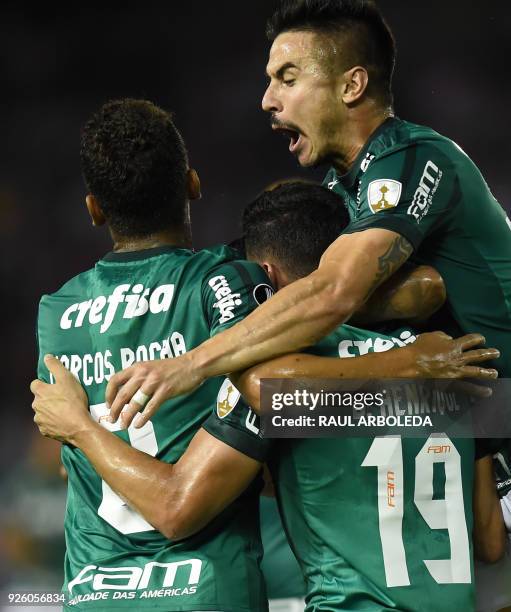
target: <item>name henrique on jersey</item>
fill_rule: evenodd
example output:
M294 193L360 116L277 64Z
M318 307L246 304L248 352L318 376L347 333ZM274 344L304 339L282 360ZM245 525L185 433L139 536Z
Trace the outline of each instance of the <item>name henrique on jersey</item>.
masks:
M343 233L357 232L370 228L381 228L391 230L405 237L415 250L411 260L419 264L429 264L441 273L447 288L447 306L431 322L431 329L441 329L454 335L477 332L486 336L487 345L500 349L501 357L494 363L501 377L511 377L511 286L511 222L490 191L478 168L456 143L428 128L390 117L373 133L347 174L340 176L332 167L323 184L343 197L352 222Z
M92 417L134 447L171 464L177 461L198 429L213 410L225 379L210 379L193 392L165 402L153 419L141 429L130 428L126 431L105 422L107 412L104 399L107 382L114 373L140 360L174 358L187 352L210 337L241 320L272 292L265 274L259 266L235 259L234 252L225 246L196 253L167 246L144 251L109 254L92 269L76 276L55 293L41 298L38 321L39 358L38 376L47 382L50 376L41 358L48 353L54 354L77 376L87 392ZM69 477L65 524L66 546L64 591L69 600L67 608L85 610L222 610L232 612L251 612L267 610L266 594L259 569L261 550L258 522L258 485L253 486L199 534L179 542L170 542L133 510L102 480L80 450L64 444L61 457Z
M246 406L237 407L226 415L213 415L204 426L209 432L248 455L258 460L264 450L273 477L285 529L306 581L306 611L333 610L393 610L431 612L448 612L474 609L472 553L472 509L474 440L452 440L444 436L425 439L404 439L400 437L288 439L273 441L261 437L258 417ZM370 352L382 352L416 340L410 331L402 330L390 336L343 325L308 351L322 356L353 357Z

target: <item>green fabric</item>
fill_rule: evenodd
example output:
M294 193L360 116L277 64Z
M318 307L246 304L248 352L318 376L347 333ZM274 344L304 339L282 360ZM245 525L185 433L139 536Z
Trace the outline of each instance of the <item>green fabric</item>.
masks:
M48 372L42 360L44 354L51 353L59 357L79 378L86 390L93 415L98 419L105 414L104 395L108 378L134 360L171 358L190 350L208 338L239 321L258 305L253 296L255 286L268 281L262 269L254 264L233 261L233 251L222 247L195 254L187 250L165 248L133 253L108 255L91 270L78 275L53 294L42 298L39 311L38 332L40 347L38 376L48 381ZM220 610L232 612L266 611L267 600L259 566L261 553L257 482L203 531L181 542L171 543L122 502L99 477L83 454L74 447L64 445L61 457L70 478L65 523L67 550L65 560L65 590L74 598L108 597L84 602L68 608L84 610L146 609L167 610ZM207 380L194 392L166 402L150 423L140 430L118 431L116 435L167 462L175 462L185 450L194 434L216 406L217 395L224 379ZM158 567L151 563L169 564L179 562L183 565Z
M290 548L278 509L276 499L267 497L261 496L260 504L261 524L261 533L264 553L262 567L269 599L294 598L302 598L305 594L305 583L300 567Z
M393 610L431 612L448 612L473 609L472 528L472 505L474 446L473 440L453 440L382 438L330 438L275 441L271 451L267 440L259 439L267 450L284 526L306 581L307 612L323 610ZM344 325L309 351L326 356L348 357L375 351L382 352L416 339L410 330L402 329L389 336ZM249 418L248 407L240 405L230 414L224 432L224 440L229 443L228 425L233 429L233 439L249 420L253 431L258 422ZM431 573L425 563L431 560L437 562ZM399 529L399 506L403 511L402 525ZM383 539L390 532L390 537L384 552ZM452 549L457 552L451 565ZM391 444L379 450L374 446Z
M458 145L429 128L392 118L384 122L368 141L348 174L340 177L332 167L323 183L344 198L352 221L345 233L352 233L371 228L389 229L404 236L414 247L413 262L434 266L443 277L448 291L448 303L439 316L432 320L432 327L456 333L480 332L486 337L487 345L499 348L502 356L494 363L502 376L511 377L511 329L511 224L503 209L493 196L477 167Z
M262 497L260 501L260 518L261 532L264 554L261 568L263 572L269 599L294 598L302 598L304 594L304 580L299 566L289 546L278 510L275 498ZM236 403L232 402L234 409L224 415L217 410L204 422L203 427L210 434L244 454L260 462L265 462L272 444L272 440L265 440L260 437L258 427L254 427L257 417L244 402L241 397ZM244 415L244 420L240 420L240 415Z

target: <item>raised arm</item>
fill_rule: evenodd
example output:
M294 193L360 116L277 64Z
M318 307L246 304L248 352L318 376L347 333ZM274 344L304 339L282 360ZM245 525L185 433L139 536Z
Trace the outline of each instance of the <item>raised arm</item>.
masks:
M406 239L392 231L381 229L372 229L361 232L341 236L326 250L316 271L282 289L240 323L218 336L209 340L188 354L188 358L203 379L222 374L237 371L269 359L313 344L352 316L366 301L377 287L394 273L410 256L412 248Z
M321 357L301 353L286 355L255 366L242 373L229 375L254 411L259 412L260 406L260 380L266 378L343 378L348 379L369 378L461 378L466 377L488 379L496 378L497 370L474 365L499 357L499 351L492 348L475 348L484 343L484 338L478 334L470 334L454 340L442 332L424 333L412 344L382 353L372 353L349 359Z
M125 403L131 402L127 417L130 422L141 406L130 400L139 388L151 398L142 413L137 419L136 426L142 426L165 399L190 391L209 377L243 370L255 364L311 345L348 319L362 306L378 286L392 275L410 256L412 248L408 241L400 235L387 229L370 229L353 234L342 235L326 250L316 271L284 288L238 324L205 342L194 350L176 359L136 364L110 378L105 399L110 406L113 419L117 419Z
M35 421L42 434L74 445L84 453L102 479L153 526L169 539L182 539L200 530L240 495L261 469L261 463L226 444L203 429L196 434L185 452L175 464L168 464L136 449L91 419L89 414L87 398L80 384L57 359L51 357L44 360L57 381L52 385L35 380L31 386L34 396Z

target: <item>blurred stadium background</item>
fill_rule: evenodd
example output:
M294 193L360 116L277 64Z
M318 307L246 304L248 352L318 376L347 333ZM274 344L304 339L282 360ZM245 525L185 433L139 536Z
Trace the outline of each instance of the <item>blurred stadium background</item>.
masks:
M38 298L89 266L110 248L107 233L89 228L78 156L79 128L89 114L107 99L127 96L148 98L173 112L188 145L191 162L202 178L203 199L192 206L196 248L235 238L239 230L238 221L243 206L267 184L280 177L305 176L287 152L287 142L270 133L268 118L260 109L268 47L263 27L276 2L272 0L242 2L220 0L214 3L192 0L185 3L143 2L121 8L46 4L31 9L25 4L5 3L0 10L0 68L3 86L1 95L0 232L4 255L1 260L3 297L0 303L3 341L2 427L0 442L0 589L16 585L58 588L61 580L65 486L58 476L58 444L40 438L33 425L28 384L34 375L36 359L34 330ZM431 126L455 140L478 164L497 198L510 210L511 184L509 169L511 86L509 76L511 3L503 1L432 0L427 3L379 0L397 38L399 54L395 83L395 106L398 116Z

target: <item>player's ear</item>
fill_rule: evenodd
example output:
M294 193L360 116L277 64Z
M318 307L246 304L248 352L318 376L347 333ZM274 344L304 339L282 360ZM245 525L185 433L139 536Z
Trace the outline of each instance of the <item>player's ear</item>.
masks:
M259 263L263 268L268 276L272 284L276 291L277 291L285 286L290 282L287 278L284 272L280 269L278 265L267 261L264 261Z
M201 191L200 180L198 174L195 169L189 168L187 172L187 194L189 200L195 200L201 198Z
M368 85L368 74L366 69L360 66L355 66L344 73L341 93L342 101L347 105L351 105L359 101L366 90Z
M90 217L91 217L93 226L100 226L105 225L106 219L102 211L98 201L94 195L90 194L86 196L86 204Z

